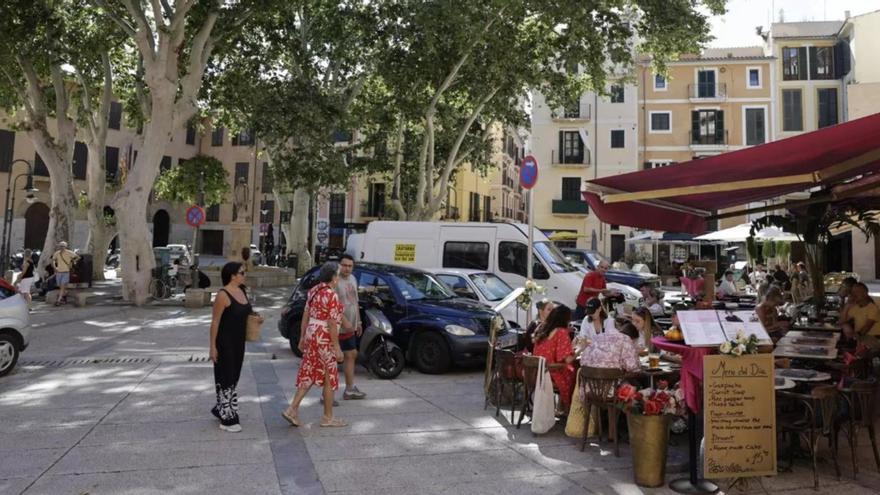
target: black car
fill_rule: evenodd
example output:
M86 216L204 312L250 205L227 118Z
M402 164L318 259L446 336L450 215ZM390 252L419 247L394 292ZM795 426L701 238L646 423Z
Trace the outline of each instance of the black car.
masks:
M424 373L443 373L453 364L466 365L484 362L488 347L488 336L492 325L498 325L496 332L503 345L509 339L513 345L517 337L510 332L503 318L494 311L473 300L456 297L450 288L429 273L421 270L385 264L361 263L354 268L353 274L357 280L362 305L368 300L376 302L393 326L393 340L405 353L407 361ZM295 354L300 355L297 346L300 330L300 325L308 290L316 284L318 268L314 268L303 276L282 310L278 325L281 335L290 340L290 346Z

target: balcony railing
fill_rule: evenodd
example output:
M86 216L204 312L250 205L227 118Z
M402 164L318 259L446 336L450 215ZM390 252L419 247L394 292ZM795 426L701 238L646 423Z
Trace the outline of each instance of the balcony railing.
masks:
M726 83L697 83L688 85L689 94L689 98L702 100L707 99L727 99Z
M565 109L560 109L553 112L552 116L554 120L589 120L591 117L591 104L581 104L577 108Z
M590 150L583 148L580 154L566 154L557 150L552 150L551 164L555 165L572 166L586 166L590 165Z
M690 141L692 146L724 146L728 144L728 131L721 129L709 134L705 134L700 130L694 130L690 131L691 138Z
M585 201L577 199L554 199L552 202L552 214L559 214L587 215L589 212L588 205Z

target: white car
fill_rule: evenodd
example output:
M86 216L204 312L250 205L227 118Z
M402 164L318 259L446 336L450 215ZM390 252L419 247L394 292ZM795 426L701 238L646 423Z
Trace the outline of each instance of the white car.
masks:
M28 347L29 341L29 331L30 323L27 303L17 291L5 282L0 282L0 377L9 374L14 368L19 359L20 353Z
M513 298L508 297L514 290L503 280L493 273L481 270L450 268L435 268L426 270L436 275L438 279L449 285L457 296L477 300L485 305L494 309L508 321L516 324L523 328L527 326L527 312L518 307ZM521 293L522 289L516 289Z

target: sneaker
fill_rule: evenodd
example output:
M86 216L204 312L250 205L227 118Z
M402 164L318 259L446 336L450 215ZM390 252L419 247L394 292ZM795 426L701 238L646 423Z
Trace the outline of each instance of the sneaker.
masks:
M360 391L356 386L351 389L346 389L343 396L343 400L353 400L364 399L366 396L366 394Z
M238 424L226 425L221 424L220 427L221 430L229 432L240 432L242 431L242 427Z
M339 403L334 397L333 403L333 407L339 407ZM324 402L323 397L320 398L320 403L323 404Z

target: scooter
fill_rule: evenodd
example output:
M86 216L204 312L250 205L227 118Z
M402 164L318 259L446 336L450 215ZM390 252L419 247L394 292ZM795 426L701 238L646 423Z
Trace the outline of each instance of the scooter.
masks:
M391 340L392 330L392 325L385 315L375 306L370 306L362 311L366 325L360 340L358 356L358 361L363 365L376 377L382 379L393 379L400 375L405 365L405 356L401 348Z

